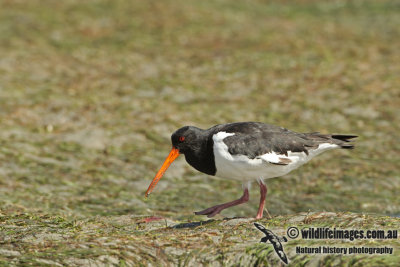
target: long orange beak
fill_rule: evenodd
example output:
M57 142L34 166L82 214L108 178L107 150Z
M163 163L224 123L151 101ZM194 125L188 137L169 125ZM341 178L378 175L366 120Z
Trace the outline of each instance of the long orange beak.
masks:
M160 179L161 179L165 172L172 163L180 154L178 149L173 147L170 152L166 159L149 186L145 194L146 198L150 194Z

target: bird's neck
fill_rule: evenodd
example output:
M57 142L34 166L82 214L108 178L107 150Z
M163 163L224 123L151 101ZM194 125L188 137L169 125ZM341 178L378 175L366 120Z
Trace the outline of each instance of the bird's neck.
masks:
M188 163L197 170L201 172L205 173L209 175L215 175L216 171L214 156L213 151L213 143L212 138L210 138L206 135L199 136L200 142L198 142L199 146L197 148L185 153L185 158Z

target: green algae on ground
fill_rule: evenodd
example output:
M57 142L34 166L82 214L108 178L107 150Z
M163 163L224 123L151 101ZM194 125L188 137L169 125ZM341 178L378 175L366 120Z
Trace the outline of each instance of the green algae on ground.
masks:
M17 264L28 262L38 264L42 260L48 260L57 265L88 263L98 264L159 265L182 265L215 264L223 266L276 265L281 261L275 253L272 245L259 242L263 234L253 226L254 219L243 218L223 219L184 223L167 219L145 221L150 217L128 215L118 216L98 216L69 222L58 216L20 214L18 215L1 217L2 247L0 251L0 260ZM400 258L398 251L400 247L399 239L391 240L375 240L364 239L351 241L347 240L308 240L299 238L283 242L284 250L292 266L304 265L311 266L369 266L396 266ZM340 229L379 230L399 229L400 223L398 219L384 216L343 213L321 212L323 213L302 213L294 215L277 216L271 219L263 219L257 221L279 236L287 236L287 228L295 226L300 229L312 227L327 227ZM372 255L357 254L353 255L307 254L296 254L296 246L316 247L320 246L355 247L389 247L395 249L392 255Z

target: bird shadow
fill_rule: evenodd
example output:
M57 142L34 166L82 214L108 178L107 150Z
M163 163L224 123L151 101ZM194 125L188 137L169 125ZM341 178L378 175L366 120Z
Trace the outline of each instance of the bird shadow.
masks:
M210 219L210 220L194 222L183 223L174 225L169 227L170 228L176 229L189 228L193 228L211 223L217 221L222 221L220 222L228 221L236 219L248 219L251 221L256 219L242 217L238 217L228 218L227 217L220 220Z
M211 223L215 221L214 219L212 219L205 221L191 222L187 223L183 223L171 226L170 228L176 229L189 228L193 228L204 225Z

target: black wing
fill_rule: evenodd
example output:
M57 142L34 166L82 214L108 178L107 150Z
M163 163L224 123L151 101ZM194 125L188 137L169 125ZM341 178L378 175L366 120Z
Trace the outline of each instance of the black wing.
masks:
M229 133L234 133L235 135L226 137L223 141L228 147L229 153L233 155L244 155L252 159L267 153L275 152L275 153L288 156L288 151L295 152L303 152L307 154L309 150L317 148L320 143L328 143L337 144L343 148L352 148L352 146L347 139L357 137L352 135L324 135L317 132L311 133L297 133L281 127L262 123L252 122L241 122L214 126L212 130L216 133L222 131ZM280 158L280 161L270 162L275 164L286 165L291 162L284 158Z
M228 151L233 155L247 155L251 160L266 153L274 152L278 154L287 155L288 151L297 152L303 152L308 153L308 149L318 147L318 142L308 139L306 135L304 134L293 132L281 127L267 124L251 122L246 122L242 123L233 123L224 125L217 130L220 131L224 131L228 133L235 133L235 135L225 138L224 142L228 147Z

